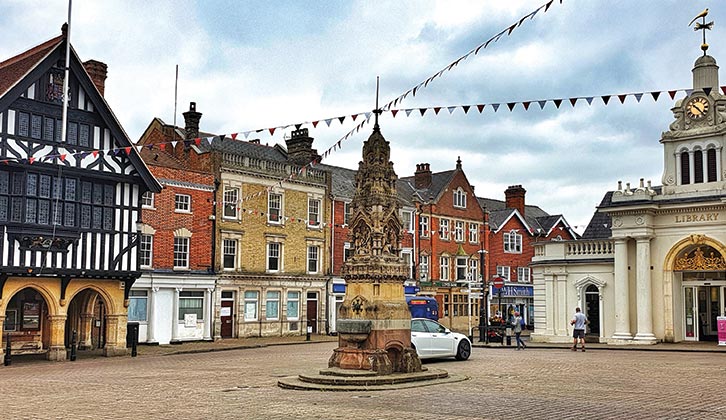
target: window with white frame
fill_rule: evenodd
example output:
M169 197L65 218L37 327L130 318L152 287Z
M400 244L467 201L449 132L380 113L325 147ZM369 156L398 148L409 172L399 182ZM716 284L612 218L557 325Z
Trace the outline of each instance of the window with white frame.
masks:
M266 307L265 318L268 320L275 320L279 319L280 291L267 291L266 296L265 309Z
M344 245L344 256L343 254L344 261L347 261L353 254L353 250L351 247L351 246L350 242L345 242Z
M403 210L402 209L401 214L403 229L407 232L413 232L413 226L412 221L413 223L412 211Z
M445 240L449 240L450 238L450 223L449 219L440 218L439 223L439 231L440 239Z
M469 242L472 243L477 243L478 241L478 224L474 223L469 223Z
M223 239L223 269L228 270L232 270L236 269L237 254L238 242L236 239Z
M514 231L504 233L503 237L504 239L504 253L522 253L522 235L513 230Z
M225 187L223 198L223 218L237 219L239 216L238 206L239 194L239 188Z
M282 209L282 194L270 192L268 195L268 222L273 223L281 223L281 219L282 215L281 211Z
M244 321L254 321L258 319L258 311L259 291L244 291Z
M456 257L456 280L468 280L468 257Z
M287 293L286 312L288 320L298 320L300 316L300 291L288 291Z
M467 205L466 200L466 194L463 189L460 187L453 192L453 206L455 207L462 208L466 208Z
M429 235L429 218L430 217L421 215L419 219L419 235L423 237L428 237Z
M510 278L510 267L508 266L497 266L497 276L504 278L508 282Z
M308 227L320 227L321 223L321 217L320 213L321 203L321 199L309 198L308 201Z
M408 267L409 274L409 278L413 278L412 255L412 250L410 249L404 249L406 250L401 250L401 256L406 267Z
M195 314L197 320L202 320L204 315L203 307L204 305L204 291L179 291L179 311L178 320L183 321L187 314Z
M184 212L188 213L191 212L191 196L184 194L175 194L175 212Z
M147 268L151 267L152 263L153 237L153 235L142 234L140 238L139 247L139 264L141 268Z
M316 245L311 245L307 247L307 272L310 274L314 274L320 272L320 247Z
M270 242L267 245L267 271L274 272L282 271L281 269L282 243Z
M469 260L469 276L471 280L478 280L479 278L480 273L478 269L478 260L473 258Z
M420 280L424 280L424 281L428 280L429 276L429 256L427 255L420 255L419 268L419 272Z
M455 224L454 235L455 233L455 241L459 242L463 242L464 240L464 222L462 221L456 221Z
M147 290L134 290L132 289L129 294L128 321L143 322L147 322L147 314L148 292Z
M154 193L150 191L145 191L147 192L144 192L141 198L141 204L143 208L154 208Z
M518 267L517 270L517 281L523 283L529 283L530 281L530 268L528 267Z
M189 268L189 247L190 237L175 237L174 240L173 269L185 269Z
M447 256L443 256L441 257L440 258L440 280L449 280L450 276L450 268L449 264L451 259Z
M352 214L352 203L350 202L345 202L344 205L344 224L348 225L349 223L350 225L350 221Z

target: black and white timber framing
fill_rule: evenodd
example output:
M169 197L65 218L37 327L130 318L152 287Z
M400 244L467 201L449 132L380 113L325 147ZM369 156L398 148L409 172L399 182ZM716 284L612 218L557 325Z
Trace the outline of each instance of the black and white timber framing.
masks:
M65 37L60 36L0 64L0 191L0 299L4 280L9 276L57 276L63 278L97 278L126 280L127 290L140 274L138 270L136 223L141 213L140 198L144 191L160 192L161 188L140 157L76 54L71 47L67 138L64 144L61 139L62 95L65 55ZM8 77L17 79L8 84Z

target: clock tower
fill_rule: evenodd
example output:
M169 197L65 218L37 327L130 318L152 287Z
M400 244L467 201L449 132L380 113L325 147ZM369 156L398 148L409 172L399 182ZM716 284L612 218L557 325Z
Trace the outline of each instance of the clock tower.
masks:
M719 68L714 58L706 54L704 49L704 54L696 60L693 70L693 89L688 92L688 96L676 102L672 110L675 120L669 125L669 130L663 133L660 141L664 146L664 171L662 179L663 195L688 196L712 195L716 190L726 189L723 147L726 140L726 96L719 92Z

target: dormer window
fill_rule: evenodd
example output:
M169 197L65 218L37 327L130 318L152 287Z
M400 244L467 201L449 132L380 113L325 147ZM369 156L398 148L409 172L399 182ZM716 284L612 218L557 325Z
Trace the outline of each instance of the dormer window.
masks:
M453 206L459 208L466 208L466 194L463 189L460 187L453 192Z

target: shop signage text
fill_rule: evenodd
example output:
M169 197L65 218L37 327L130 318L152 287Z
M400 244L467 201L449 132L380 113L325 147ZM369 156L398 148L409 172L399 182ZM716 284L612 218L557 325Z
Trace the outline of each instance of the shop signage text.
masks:
M501 293L502 297L533 297L533 287L529 286L503 286L501 289ZM498 296L499 290L498 288L492 288L492 296Z

